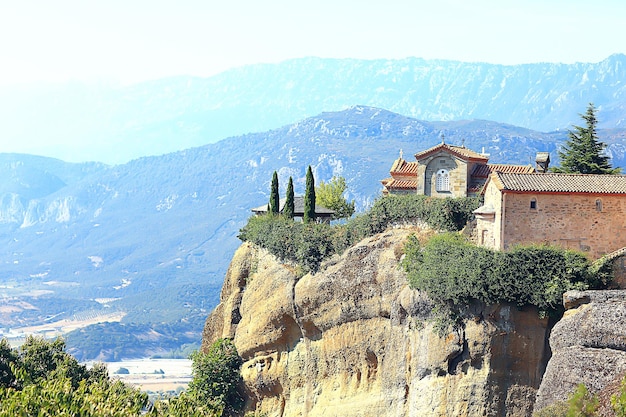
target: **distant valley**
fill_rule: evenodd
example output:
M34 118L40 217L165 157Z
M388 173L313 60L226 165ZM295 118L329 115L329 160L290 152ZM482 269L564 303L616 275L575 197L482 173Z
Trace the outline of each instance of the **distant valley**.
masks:
M304 192L305 167L312 165L317 182L339 174L348 180L348 199L357 201L357 210L364 210L380 193L380 183L402 148L405 157L440 142L442 133L447 142L490 153L492 162L532 163L536 151L549 151L555 161L557 145L565 139L565 132L543 133L509 125L485 121L425 122L380 109L364 106L354 106L341 112L328 112L274 130L234 137L211 144L160 156L141 158L116 167L95 163L70 164L55 159L15 154L0 154L0 296L0 311L5 334L12 328L78 318L121 313L121 322L95 325L72 333L67 342L78 357L105 359L162 355L199 340L204 320L218 300L220 287L231 257L239 242L235 236L251 214L250 209L268 202L272 171L278 171L282 194L289 175L294 178L296 195ZM608 143L614 165L626 167L625 147L626 129L600 130L600 138Z

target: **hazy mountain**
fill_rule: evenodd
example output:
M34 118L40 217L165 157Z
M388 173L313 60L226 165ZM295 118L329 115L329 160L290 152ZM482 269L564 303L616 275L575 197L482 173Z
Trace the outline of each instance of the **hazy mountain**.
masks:
M406 159L412 159L410 155L438 143L443 132L447 142L490 153L492 162L530 163L538 151L550 151L556 160L556 143L565 139L565 133L544 133L488 121L426 122L376 108L357 106L341 112L327 112L275 130L230 138L216 143L156 157L146 157L113 167L99 164L70 164L53 159L20 155L0 155L0 313L5 327L15 327L26 321L44 323L53 315L59 318L116 311L126 312L125 323L143 324L147 335L152 325L187 332L187 337L167 335L143 349L141 343L133 341L133 356L199 339L203 320L215 303L229 261L239 242L235 235L251 214L250 209L268 202L272 172L277 169L282 194L289 176L293 176L296 194L304 194L306 166L312 165L317 182L330 179L334 174L346 177L349 189L348 198L356 200L358 211L369 205L380 193L381 183L402 148ZM615 165L626 166L623 149L626 130L600 131L601 138L610 143ZM100 326L93 332L105 332Z
M578 113L584 112L589 102L594 102L599 110L600 128L624 127L626 111L626 55L614 55L599 63L556 64L542 63L510 66L410 58L399 60L365 60L302 58L275 64L253 65L231 70L209 78L175 77L128 86L72 83L57 85L31 85L0 89L0 135L13 142L37 142L27 153L51 155L73 161L97 160L112 163L124 162L145 155L156 155L213 142L226 137L267 130L327 111L340 111L355 105L374 106L424 120L486 119L542 131L550 131L566 128L579 121Z

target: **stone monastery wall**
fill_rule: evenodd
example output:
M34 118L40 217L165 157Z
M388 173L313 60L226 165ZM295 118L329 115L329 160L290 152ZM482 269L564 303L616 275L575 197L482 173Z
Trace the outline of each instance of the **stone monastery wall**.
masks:
M583 251L588 253L595 259L618 248L626 247L626 202L623 196L570 194L526 194L506 193L506 208L504 214L504 228L503 245L505 249L517 243L545 242ZM531 208L533 199L535 208Z

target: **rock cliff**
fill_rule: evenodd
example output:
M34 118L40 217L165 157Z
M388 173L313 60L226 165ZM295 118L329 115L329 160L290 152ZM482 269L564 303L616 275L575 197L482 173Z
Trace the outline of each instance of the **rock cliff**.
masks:
M399 266L404 242L410 233L422 233L418 229L397 228L367 239L325 264L320 272L299 277L296 268L280 263L265 251L249 244L243 244L234 255L223 286L220 303L207 320L203 337L203 348L219 337L232 337L244 362L242 369L247 398L247 411L256 410L273 416L530 416L548 354L545 342L548 330L548 320L540 319L535 309L518 309L510 305L473 306L461 330L438 336L431 321L433 305L425 295L408 287L405 273Z
M567 310L563 317L554 327L550 336L550 343L552 354L539 390L535 408L539 410L557 401L564 401L575 389L578 384L584 383L590 392L597 393L613 388L626 373L626 328L624 324L626 317L626 290L610 290L608 291L570 291L564 294L564 303Z

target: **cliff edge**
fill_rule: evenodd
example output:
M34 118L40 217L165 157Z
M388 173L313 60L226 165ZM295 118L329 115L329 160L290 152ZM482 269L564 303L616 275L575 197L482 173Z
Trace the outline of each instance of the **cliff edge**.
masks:
M464 322L464 328L438 337L431 320L433 305L426 295L408 287L406 275L399 265L405 240L410 233L421 234L422 230L414 228L400 228L390 230L365 240L324 264L321 272L298 277L297 268L280 263L266 251L245 242L236 252L225 279L220 303L207 320L203 336L203 349L219 337L231 337L244 361L242 372L245 385L247 411L259 411L271 416L530 416L549 352L545 342L548 330L548 321L540 318L534 308L520 309L507 305L475 305Z

